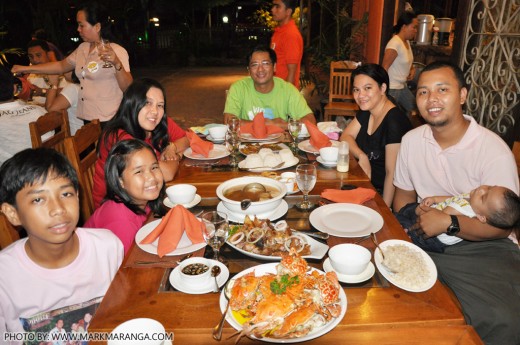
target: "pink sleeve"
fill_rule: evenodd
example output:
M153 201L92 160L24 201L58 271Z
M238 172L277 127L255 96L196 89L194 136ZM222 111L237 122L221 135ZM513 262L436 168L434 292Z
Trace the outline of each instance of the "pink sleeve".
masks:
M168 132L170 140L170 141L174 141L183 137L187 135L186 134L185 131L176 124L172 119L168 117L167 119L168 123Z

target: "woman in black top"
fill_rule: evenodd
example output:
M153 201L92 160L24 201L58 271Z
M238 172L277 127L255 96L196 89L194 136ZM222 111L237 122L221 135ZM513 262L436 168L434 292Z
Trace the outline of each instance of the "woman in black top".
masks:
M388 206L392 204L394 193L393 179L397 156L401 140L404 134L412 128L410 119L387 97L389 81L388 75L384 68L376 64L366 64L357 68L352 72L353 88L353 96L360 109L356 116L348 125L340 139L349 143L350 153L357 159L360 166L367 175Z

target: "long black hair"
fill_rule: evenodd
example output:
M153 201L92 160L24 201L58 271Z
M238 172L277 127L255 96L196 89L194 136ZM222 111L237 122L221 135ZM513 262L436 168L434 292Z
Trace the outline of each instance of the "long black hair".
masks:
M371 63L367 63L360 66L353 70L351 77L352 83L357 75L365 75L371 78L376 81L380 88L381 88L383 84L386 84L386 89L385 93L388 97L389 85L389 76L385 69L381 65Z
M95 1L86 1L77 6L77 11L84 11L86 19L88 23L94 26L98 23L100 23L101 27L100 33L101 37L114 41L116 37L115 36L113 30L113 21L108 12L105 6Z

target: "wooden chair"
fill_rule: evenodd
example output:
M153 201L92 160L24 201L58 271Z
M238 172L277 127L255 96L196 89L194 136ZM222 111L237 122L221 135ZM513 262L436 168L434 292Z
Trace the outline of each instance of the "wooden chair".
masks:
M351 87L351 74L354 66L350 66L346 61L332 61L330 68L329 97L328 103L324 108L324 121L331 121L333 116L354 116L359 109L353 98Z
M20 234L14 226L9 222L4 214L0 211L0 249L3 249L20 238Z
M94 205L92 193L93 185L94 168L97 157L96 152L96 146L101 133L101 128L99 120L95 120L83 126L72 136L65 139L65 154L72 164L78 173L78 178L80 186L80 201L81 217L83 222L87 220L94 210Z
M56 149L56 150L64 154L64 139L70 136L70 130L68 116L66 111L55 111L44 114L35 121L30 123L29 125L32 147L35 148L43 147ZM52 136L50 132L55 132Z

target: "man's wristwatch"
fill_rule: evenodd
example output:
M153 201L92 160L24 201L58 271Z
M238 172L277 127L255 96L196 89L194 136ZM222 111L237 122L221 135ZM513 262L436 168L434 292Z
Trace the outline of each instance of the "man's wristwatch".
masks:
M460 228L457 216L453 215L450 215L452 222L448 228L447 229L446 234L450 236L454 236L458 234L460 232Z

